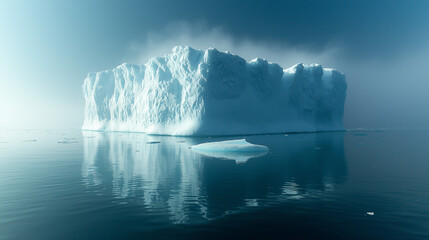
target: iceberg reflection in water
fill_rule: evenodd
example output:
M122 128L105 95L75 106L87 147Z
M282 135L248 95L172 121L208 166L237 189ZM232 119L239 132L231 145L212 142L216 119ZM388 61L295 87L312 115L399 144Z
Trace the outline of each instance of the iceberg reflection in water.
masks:
M239 154L220 153L204 155L191 151L190 146L204 142L229 140L235 138L189 138L162 136L153 136L137 133L109 133L84 131L84 160L82 168L82 178L89 191L100 195L113 194L114 198L126 204L128 200L140 201L145 210L168 216L173 223L190 223L215 219L233 213L251 210L256 207L266 207L284 201L295 201L299 199L311 199L323 197L324 193L334 190L336 185L347 180L347 166L344 154L343 133L291 134L292 135L251 136L247 137L252 143L265 145L271 150L267 153ZM160 142L156 144L148 144L148 142Z
M204 156L209 157L235 161L238 164L247 162L249 159L263 156L267 154L267 150L266 152L212 152L208 151L192 150Z

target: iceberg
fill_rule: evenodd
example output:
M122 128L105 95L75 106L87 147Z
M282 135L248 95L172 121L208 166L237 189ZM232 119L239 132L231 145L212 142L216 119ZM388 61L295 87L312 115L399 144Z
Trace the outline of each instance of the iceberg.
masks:
M191 136L196 135L235 135L300 132L344 130L342 121L347 87L344 74L330 68L323 68L318 64L305 65L301 63L286 69L260 58L248 62L239 56L212 48L205 50L199 50L186 46L173 47L172 53L164 56L152 58L145 65L123 64L111 70L88 74L82 87L85 100L85 111L82 129L87 130L142 132L150 134Z

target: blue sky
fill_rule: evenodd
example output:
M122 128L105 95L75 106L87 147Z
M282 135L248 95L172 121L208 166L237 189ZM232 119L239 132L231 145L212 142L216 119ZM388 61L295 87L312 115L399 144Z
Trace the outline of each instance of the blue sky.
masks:
M174 45L187 44L199 48L211 46L241 55L246 58L262 57L286 67L298 62L318 62L325 66L337 68L346 74L349 87L344 120L346 127L429 127L429 71L427 66L429 59L429 1L233 1L229 0L209 1L43 1L0 1L0 127L31 128L79 127L82 123L84 101L80 88L87 73L113 68L123 62L142 63L152 56L166 54Z

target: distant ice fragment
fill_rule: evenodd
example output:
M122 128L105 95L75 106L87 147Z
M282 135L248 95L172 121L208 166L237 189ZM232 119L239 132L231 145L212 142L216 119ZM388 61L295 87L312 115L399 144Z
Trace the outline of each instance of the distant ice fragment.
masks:
M149 141L145 143L149 144L157 144L162 142L159 141Z
M241 139L237 140L233 140L214 142L204 143L192 146L191 149L200 151L211 152L265 152L269 150L268 147L262 145L258 145L252 144L248 142L244 139Z
M78 141L70 139L71 138L65 138L61 140L56 141L58 142L56 143L65 144L79 143Z
M252 207L256 207L259 206L258 201L257 199L245 199L246 206Z
M23 140L23 142L35 142L38 140L34 139L30 139L26 140Z
M367 212L366 215L373 216L376 214L373 212Z

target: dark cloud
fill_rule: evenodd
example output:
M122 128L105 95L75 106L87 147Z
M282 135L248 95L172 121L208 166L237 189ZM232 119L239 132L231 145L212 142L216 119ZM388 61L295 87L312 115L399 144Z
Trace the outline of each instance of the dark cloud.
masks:
M131 4L124 4L130 8L119 7L121 11L131 13L122 20L134 26L144 26L153 31L160 28L173 21L203 21L210 27L221 26L236 38L260 40L293 45L304 46L314 51L322 51L325 47L333 42L342 42L355 57L377 57L392 56L406 50L411 46L426 43L429 39L429 14L429 1L375 1L371 0L353 1L336 0L314 1L289 1L271 0L259 1L255 0L239 1L224 0L208 1L184 0L186 1L177 1L135 2Z

